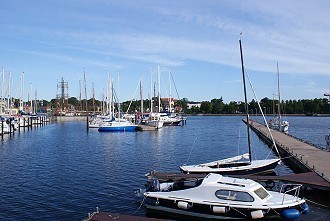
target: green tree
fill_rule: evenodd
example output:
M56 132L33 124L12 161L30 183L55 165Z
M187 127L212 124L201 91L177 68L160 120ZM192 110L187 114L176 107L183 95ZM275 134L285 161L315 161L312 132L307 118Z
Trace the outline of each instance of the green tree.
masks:
M212 109L211 112L213 114L218 114L222 113L222 110L224 105L222 97L219 99L212 99L211 102Z
M208 101L203 101L202 103L201 101L201 105L200 109L201 113L208 114L206 113L211 113L212 109L212 104Z

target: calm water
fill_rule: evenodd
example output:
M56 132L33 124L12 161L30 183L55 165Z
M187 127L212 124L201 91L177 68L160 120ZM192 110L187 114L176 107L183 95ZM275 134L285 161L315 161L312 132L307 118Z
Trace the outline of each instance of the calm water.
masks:
M246 153L246 130L244 125L241 121L242 117L233 117L218 116L214 117L188 117L187 125L175 127L165 127L158 131L150 131L126 133L101 133L96 130L91 129L87 131L85 122L76 122L54 123L28 131L17 133L12 137L6 136L0 143L0 219L5 220L81 220L86 218L88 212L93 212L97 206L103 211L144 216L145 212L143 208L135 213L138 208L134 194L134 189L142 187L145 182L144 174L152 170L172 172L177 172L180 165L187 163L199 163L236 155L238 151ZM288 118L290 122L290 133L302 138L315 139L309 142L318 143L318 136L330 127L330 118L309 118L305 117L295 118ZM261 159L268 155L275 157L274 153L270 152L268 147L252 133L253 154L256 158ZM285 174L292 172L286 165L279 165L276 173ZM314 206L314 213L325 215L330 215L330 211ZM320 136L324 140L324 135Z

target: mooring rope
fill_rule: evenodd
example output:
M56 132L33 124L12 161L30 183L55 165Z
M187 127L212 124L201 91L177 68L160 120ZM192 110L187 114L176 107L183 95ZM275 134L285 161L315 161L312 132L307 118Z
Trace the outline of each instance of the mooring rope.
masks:
M141 209L142 205L143 205L146 198L147 197L143 197L143 200L142 200L140 205L136 211L134 212L136 213Z
M308 199L304 199L307 201L319 206L321 206L326 208L330 208L329 206L318 203L315 202L311 200Z
M193 145L190 150L190 151L187 161L185 165L187 165L189 160L194 146L197 139L196 137L193 144Z

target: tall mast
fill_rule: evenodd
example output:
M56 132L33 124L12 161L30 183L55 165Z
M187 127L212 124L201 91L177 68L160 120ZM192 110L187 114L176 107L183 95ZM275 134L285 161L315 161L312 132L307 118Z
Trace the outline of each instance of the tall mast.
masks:
M247 100L246 85L245 80L245 76L243 60L242 47L241 42L241 38L239 41L240 48L241 62L242 74L244 90L245 105L246 113L246 120L248 140L249 157L250 162L251 164L251 154L250 141L249 120L248 105Z
M153 95L152 90L153 92L152 88L153 90L152 74L152 70L150 66L150 113L154 112L153 111Z
M37 87L35 90L35 95L34 99L35 97L34 102L34 112L36 115L37 111Z
M94 82L92 79L92 96L93 100L92 98L93 106L93 115L95 112L95 100L94 87Z
M278 115L279 123L278 121L279 129L280 131L281 129L281 115L280 111L281 113L280 105L281 101L280 94L280 83L279 76L279 72L278 61L277 64L277 69L278 85Z
M120 116L120 109L121 111L120 107L121 109L120 104L120 86L119 73L119 69L118 71L118 118L122 118Z
M142 75L140 82L140 92L141 106L140 108L141 112L141 116L143 113L143 90L142 86L143 82L143 77Z
M81 81L79 78L79 96L80 110L81 112L83 110L82 105L82 99L81 86Z
M0 114L3 114L4 100L4 68L2 68L2 77L1 92L1 103L0 110Z
M111 98L110 96L111 100L111 105L112 117L114 117L114 113L115 109L114 104L114 91L113 80L111 76L110 75L111 79Z
M86 76L85 71L83 71L84 73L84 84L85 98L86 113L87 115L88 109L87 96L86 81Z
M171 113L172 112L171 101L171 73L169 69L169 112Z
M24 72L22 72L21 79L21 93L19 105L19 110L22 111L23 111L23 104L24 94L23 96L24 90Z
M158 113L160 113L160 108L161 104L160 99L160 68L158 64Z
M109 97L110 89L110 75L108 70L108 76L106 84L106 101L107 99L106 105L106 109L105 113L109 115L110 115L109 107L110 103L109 100L110 102L110 95Z
M8 87L8 103L7 107L9 112L10 117L11 115L11 104L12 106L11 102L12 104L11 99L11 72L9 72Z
M32 113L33 115L33 103L32 99L33 101L32 90L32 83L30 83L30 99L31 97L30 104L30 115Z

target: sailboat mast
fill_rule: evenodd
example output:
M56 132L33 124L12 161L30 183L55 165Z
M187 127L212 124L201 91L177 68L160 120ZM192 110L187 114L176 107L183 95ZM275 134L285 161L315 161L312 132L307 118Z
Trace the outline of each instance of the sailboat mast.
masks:
M95 100L94 87L94 82L92 79L92 95L93 109L93 114L95 114Z
M172 113L172 109L171 104L172 103L171 98L172 100L171 93L171 73L169 69L169 112Z
M22 111L23 111L23 101L24 97L23 99L24 94L23 96L24 90L24 72L22 72L21 79L21 89L20 87L21 91L21 94L19 104L19 110Z
M30 96L31 100L30 101L30 114L33 114L33 103L32 88L32 83L30 83Z
M154 112L153 111L153 95L152 90L153 86L152 77L152 71L150 66L150 113Z
M249 122L249 116L248 109L247 96L246 89L245 76L243 60L242 47L241 43L241 39L239 40L240 50L241 61L242 75L243 79L244 93L245 102L246 116L246 120L248 140L249 157L250 163L251 161L251 156L250 139Z
M1 104L0 110L0 114L3 114L4 100L5 100L4 97L4 68L2 68L2 77L1 92L1 102L0 106Z
M86 75L84 70L84 84L85 98L86 113L87 115L88 110L87 95L86 80Z
M142 86L143 82L143 77L142 75L140 82L140 93L141 105L140 109L141 111L141 115L142 115L144 110L143 109L143 90Z
M280 131L281 129L281 115L280 110L281 112L280 105L281 101L280 94L280 83L279 76L279 72L278 61L277 64L277 69L278 85L278 117L279 123L278 121L279 129Z
M160 68L158 64L158 113L160 113L160 108L161 104L160 99Z
M120 101L120 88L119 73L119 69L118 72L118 118L121 118L120 114L121 114L120 110L121 112Z

